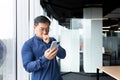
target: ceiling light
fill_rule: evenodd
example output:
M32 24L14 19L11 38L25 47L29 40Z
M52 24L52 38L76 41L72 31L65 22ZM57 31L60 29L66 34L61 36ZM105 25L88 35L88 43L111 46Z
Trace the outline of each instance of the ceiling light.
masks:
M103 20L108 20L108 18L104 17Z
M110 26L105 26L107 27L101 27L104 28L110 28Z
M119 33L120 33L120 31L113 31Z
M103 30L101 31L107 32L110 30Z

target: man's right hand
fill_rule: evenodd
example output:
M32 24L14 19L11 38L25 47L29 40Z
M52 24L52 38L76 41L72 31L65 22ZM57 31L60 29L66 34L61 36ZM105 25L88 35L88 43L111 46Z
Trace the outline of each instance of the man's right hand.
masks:
M44 55L48 60L52 60L56 55L58 51L58 50L59 49L55 48L51 50L49 49L47 49L44 54Z
M50 39L48 35L43 35L43 41L47 43L49 43Z

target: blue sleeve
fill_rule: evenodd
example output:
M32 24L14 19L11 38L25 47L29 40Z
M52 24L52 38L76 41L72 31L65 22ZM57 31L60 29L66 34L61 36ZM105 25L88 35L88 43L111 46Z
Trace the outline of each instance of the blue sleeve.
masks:
M66 53L65 49L60 46L59 45L58 50L57 56L62 59L65 58L66 54Z
M26 42L23 46L22 51L22 57L23 65L26 71L31 72L33 72L43 68L45 66L43 64L49 60L44 57L46 56L38 57L40 58L36 60L35 61L34 56L32 52L31 46L27 43Z

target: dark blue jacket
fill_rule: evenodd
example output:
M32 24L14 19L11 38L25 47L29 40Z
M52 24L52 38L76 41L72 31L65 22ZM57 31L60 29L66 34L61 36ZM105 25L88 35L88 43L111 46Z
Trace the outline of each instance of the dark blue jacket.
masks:
M62 78L60 74L60 71L59 66L57 62L56 57L54 59L50 60L46 59L44 55L45 50L47 50L50 46L52 41L55 41L55 39L51 37L50 40L50 42L48 44L44 42L43 41L43 40L36 36L33 37L25 42L22 48L22 59L23 65L26 71L28 72L32 72L32 80L62 80ZM62 59L65 58L66 54L65 48L64 50L61 46L57 47L59 48L57 55L58 57Z

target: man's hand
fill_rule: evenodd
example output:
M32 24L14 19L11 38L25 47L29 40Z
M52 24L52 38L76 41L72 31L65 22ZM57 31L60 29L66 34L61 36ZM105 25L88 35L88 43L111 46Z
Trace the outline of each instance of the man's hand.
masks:
M50 39L48 35L43 35L43 41L47 43L49 43Z
M49 49L47 49L44 54L44 55L48 60L52 60L56 55L58 51L58 50L59 49L55 48L51 50Z

